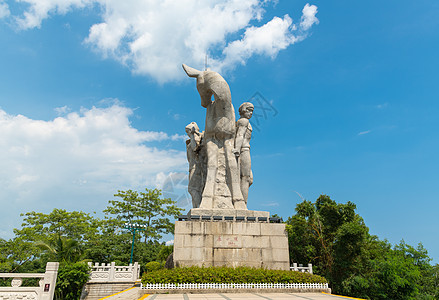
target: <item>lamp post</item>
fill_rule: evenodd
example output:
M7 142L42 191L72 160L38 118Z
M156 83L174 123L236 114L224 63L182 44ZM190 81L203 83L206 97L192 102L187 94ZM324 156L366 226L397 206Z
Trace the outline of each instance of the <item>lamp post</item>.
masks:
M133 256L135 237L136 231L145 231L146 229L146 225L143 225L135 223L125 223L125 227L124 228L130 231L133 235L132 245L131 250L130 263L131 265L133 260Z

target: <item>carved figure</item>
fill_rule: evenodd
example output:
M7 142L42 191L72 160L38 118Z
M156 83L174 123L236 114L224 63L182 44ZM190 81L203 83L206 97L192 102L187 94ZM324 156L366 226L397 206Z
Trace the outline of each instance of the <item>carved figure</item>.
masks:
M186 141L187 153L187 157L189 164L189 173L188 192L191 194L193 207L195 208L199 207L201 202L203 189L205 182L205 170L206 166L205 157L205 152L202 144L203 134L200 130L196 122L192 122L186 126L185 130L190 139Z
M251 168L250 143L252 132L252 127L249 120L252 116L254 108L253 104L249 102L244 102L239 108L240 119L236 123L236 128L235 147L233 151L237 159L240 172L240 186L246 205L248 198L248 192L249 188L253 182L253 176Z
M247 209L240 187L240 177L237 162L232 151L234 147L235 127L235 114L231 99L231 94L230 89L227 83L219 73L210 70L200 71L183 64L183 68L189 77L197 78L197 89L201 98L201 104L206 110L206 121L204 137L204 144L206 145L207 161L207 169L206 180L202 196L200 208L212 209L213 208L224 208ZM214 101L211 100L213 95Z

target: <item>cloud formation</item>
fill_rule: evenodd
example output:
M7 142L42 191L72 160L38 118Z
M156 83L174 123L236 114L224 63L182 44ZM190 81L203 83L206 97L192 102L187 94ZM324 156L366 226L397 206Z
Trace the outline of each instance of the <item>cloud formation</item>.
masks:
M41 26L42 21L51 15L64 14L71 10L98 5L101 9L102 22L92 25L84 42L104 57L114 59L127 66L136 74L151 76L161 83L183 78L183 73L180 69L182 62L201 69L204 65L205 53L209 54L211 67L218 71L235 68L237 64L244 64L253 55L264 55L274 58L279 51L305 38L312 25L318 23L316 5L305 4L299 24L294 24L290 16L286 15L282 18L276 17L261 26L252 26L253 23L261 23L264 12L263 6L274 0L178 0L171 1L153 0L149 1L137 0L19 0L29 4L28 9L17 20L20 29L27 29ZM242 37L231 41L231 36L240 36Z
M0 19L1 19L10 15L10 13L8 5L2 0L0 0Z
M150 144L158 145L160 141L183 139L178 135L169 135L163 132L139 131L131 126L129 118L134 112L130 109L116 104L106 108L83 109L79 112L72 112L63 117L58 117L50 121L34 120L21 115L10 115L0 109L0 131L2 135L0 142L0 182L3 190L0 196L0 202L11 206L0 212L0 218L9 225L9 230L16 225L19 213L32 210L45 211L56 207L88 211L104 208L117 189L141 189L155 186L157 174L186 170L186 152L169 149L160 149Z
M361 135L369 134L371 131L371 130L368 130L364 131L358 133L359 137Z

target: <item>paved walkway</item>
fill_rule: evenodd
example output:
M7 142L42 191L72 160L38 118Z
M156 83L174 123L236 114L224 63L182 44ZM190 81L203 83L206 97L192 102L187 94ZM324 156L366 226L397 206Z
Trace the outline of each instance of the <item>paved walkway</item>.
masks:
M131 288L130 288L115 294L99 299L100 300L104 300L102 299L109 300L136 300L138 299L139 291L140 288L138 287L133 287Z
M134 287L100 299L111 300L244 300L248 299L263 300L307 300L326 300L349 299L357 299L353 298L335 295L323 293L223 293L201 294L156 294L148 295L146 294L139 298L139 287Z
M349 299L355 299L351 298L321 293L222 293L220 294L158 294L150 295L143 299L150 300L199 300L242 300L246 299L265 300L263 299L272 300L314 300L326 300Z

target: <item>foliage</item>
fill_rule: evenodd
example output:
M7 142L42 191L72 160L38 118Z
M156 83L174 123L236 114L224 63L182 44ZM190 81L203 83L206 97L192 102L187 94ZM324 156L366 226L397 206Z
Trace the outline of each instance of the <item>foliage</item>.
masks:
M305 200L296 206L296 214L288 218L286 226L289 238L290 256L291 262L312 263L315 274L321 274L329 280L331 287L335 293L366 299L438 299L438 266L431 266L428 254L421 244L416 248L408 245L403 241L393 247L386 241L381 241L375 236L369 235L369 230L360 216L355 212L356 206L350 202L343 204L337 203L325 195L321 195L314 203Z
M289 237L290 255L291 262L301 262L312 263L316 271L321 273L333 283L338 283L344 279L343 277L352 267L354 263L360 256L362 247L368 234L368 229L364 224L362 218L355 213L356 205L350 202L346 204L339 204L332 200L326 195L321 195L314 203L305 200L297 205L296 210L297 214L287 219L287 229Z
M86 259L101 263L115 262L119 265L128 265L133 234L123 228L123 223L130 222L147 225L147 233L136 234L134 250L134 261L138 261L143 268L150 271L142 278L148 282L292 282L308 282L312 280L328 280L334 292L348 296L367 299L439 299L439 265L432 265L426 249L420 243L416 248L402 241L394 246L371 235L363 220L356 212L356 205L350 202L344 204L338 203L323 194L314 202L304 200L296 206L296 214L288 218L286 225L288 236L291 262L306 264L312 262L314 273L324 277L310 277L305 273L271 271L246 268L188 268L152 271L172 253L174 246L166 246L158 241L163 234L172 232L173 226L171 220L181 212L170 199L160 199L160 190L147 190L142 193L131 191L119 191L105 210L106 216L103 220L82 212L54 209L51 213L28 212L24 216L22 227L14 230L15 237L9 240L0 239L0 272L44 272L47 261L59 261L60 265L56 297L64 299L77 299L88 274L88 267L79 261ZM9 280L0 280L0 285L9 284Z
M90 270L89 266L85 263L81 262L75 263L62 263L59 268L55 292L55 299L70 300L78 300L80 297L83 285L87 282L90 274Z
M174 225L169 219L169 217L176 218L183 210L175 206L176 202L168 198L160 198L161 192L157 189L145 189L145 192L139 192L130 190L124 191L119 191L114 196L122 199L119 200L109 200L110 205L104 211L107 215L116 216L114 224L121 227L125 222L146 225L146 229L143 233L145 237L145 241L148 239L152 241L158 241L162 236L162 234L173 233Z
M151 272L156 271L162 269L162 264L160 262L154 261L152 261L148 263L145 266L146 273L147 272Z
M82 250L80 245L78 241L58 236L58 238L54 240L50 240L48 243L40 241L36 243L39 248L46 252L47 256L47 260L62 262L75 262L80 260L82 256Z
M54 209L51 213L47 214L32 212L21 214L24 218L21 229L13 229L16 236L23 239L23 241L32 241L32 242L45 240L47 241L56 240L60 236L79 241L87 241L97 234L102 221L93 217L86 213L79 211L68 212L62 209Z
M114 262L118 265L127 265L130 258L132 238L132 234L124 228L123 223L130 222L147 225L145 238L142 243L140 234L136 234L134 258L143 267L149 262L159 260L159 253L163 256L173 249L159 242L162 234L173 232L173 224L170 219L179 215L181 211L171 199L162 199L160 190L146 190L145 192L125 191L120 191L114 196L120 199L110 201L110 205L104 211L106 215L105 219L100 219L80 211L69 212L62 209L55 209L47 214L33 211L20 215L24 218L21 228L14 229L15 237L7 241L0 238L0 272L44 272L46 263L51 260L60 262L56 292L57 299L78 299L83 285L87 281L89 274L88 266L81 262L86 259L101 263L107 263ZM10 280L1 280L0 285L8 284Z
M174 246L172 245L165 246L167 245L163 246L162 247L159 252L157 257L159 261L165 262L170 254L173 253Z
M1 238L0 239L0 273L6 272L10 271L12 267L11 263L12 262L8 260L7 253L8 244L7 241Z
M41 265L45 265L48 259L56 261L61 261L65 259L69 261L75 261L79 259L81 251L92 240L98 236L102 221L89 215L89 214L79 211L68 212L61 209L54 209L51 213L47 214L35 212L30 212L20 215L24 217L21 229L14 229L15 237L7 242L6 254L7 258L12 264L12 272L20 271L25 272L32 269L32 262L39 260ZM77 257L66 258L73 255ZM69 253L66 253L66 248Z
M227 267L200 267L195 266L170 269L164 269L152 272L145 273L142 277L142 283L230 283L327 283L325 278L307 273L279 270L271 270L246 267L239 267L235 268Z

